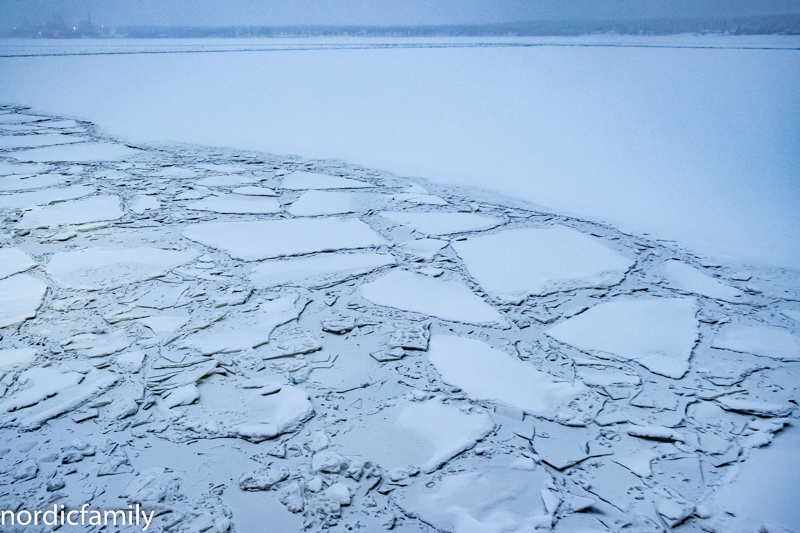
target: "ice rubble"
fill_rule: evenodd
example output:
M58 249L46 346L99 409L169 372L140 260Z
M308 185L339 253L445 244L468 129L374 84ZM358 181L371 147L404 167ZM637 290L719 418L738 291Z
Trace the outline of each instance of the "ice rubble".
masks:
M36 277L25 274L17 274L0 280L0 328L16 325L34 316L42 303L48 285Z
M530 295L541 295L557 291L569 291L577 288L596 287L602 288L619 283L634 262L588 235L564 226L554 226L543 229L524 229L503 231L485 236L474 237L453 243L453 247L464 262L471 275L475 277L483 289L500 300L518 302Z
M309 287L322 287L334 285L383 267L396 264L394 257L388 254L362 253L343 254L339 253L322 253L311 257L295 258L263 262L254 267L250 274L250 278L256 287L267 288L283 285L297 285Z
M325 218L318 219L276 220L244 222L211 222L188 226L182 233L188 238L210 247L219 248L235 258L248 261L345 249L366 248L386 244L385 240L362 221L355 219Z
M494 401L512 406L532 414L549 414L587 390L581 382L571 383L555 379L552 375L538 370L534 367L518 358L494 349L481 341L452 336L437 335L431 338L428 354L428 358L441 375L444 382L462 389L466 394L475 399Z
M598 305L549 329L547 334L557 340L599 355L603 353L637 362L655 373L676 379L682 378L689 368L689 360L698 336L698 324L695 318L697 304L693 298L650 298L618 300Z
M83 200L73 200L44 207L27 212L23 216L17 227L34 229L65 225L75 225L91 222L115 220L121 218L124 214L120 207L120 200L118 196L112 195L99 195Z
M430 235L445 235L457 233L479 231L493 228L503 223L498 218L467 213L411 212L387 212L381 212L381 216L397 224L409 227L418 232Z
M171 269L186 263L199 255L195 250L186 251L166 250L148 247L135 247L127 249L87 248L82 250L54 253L46 267L47 274L58 284L71 289L96 290L106 290L163 276Z
M178 532L258 530L257 506L280 531L398 530L403 531L662 531L668 527L732 531L794 525L775 492L791 493L790 484L766 487L764 465L790 464L800 397L795 290L779 272L731 265L704 266L676 245L632 236L598 224L474 197L453 187L444 196L451 212L436 212L436 197L398 177L337 162L279 159L263 154L185 147L133 150L128 161L96 161L88 165L0 165L3 206L0 234L0 298L18 299L20 311L0 333L0 483L4 483L3 507L35 506L40 495L77 508L83 503L113 508L121 497L161 513L152 527ZM56 202L51 209L96 192L128 206L124 217L65 230L18 227L29 214L16 211ZM343 198L353 202L351 218L291 218L294 213L233 214L193 209L190 202L215 193L197 183L211 177L208 187L251 186L215 194L229 202L303 206L296 198L318 198L313 217ZM264 188L295 172L305 183L331 189L348 175L347 188L373 187L370 198L394 202L396 220L358 207L366 193ZM740 506L742 483L759 483L774 502ZM452 239L409 239L414 230L422 234L474 233ZM582 250L592 261L565 258L565 250ZM3 303L0 315L17 311ZM45 126L27 122L32 132Z
M496 310L462 284L457 282L438 280L406 271L397 270L384 275L375 281L363 284L360 288L361 296L375 304L435 316L446 320L477 324L504 324L505 320Z
M283 189L295 190L316 189L343 189L366 188L374 187L371 183L313 172L295 171L284 176L280 186Z
M117 160L137 155L140 150L118 144L99 142L89 142L70 145L39 148L12 152L11 157L24 162L54 162L58 161L69 162L84 162Z

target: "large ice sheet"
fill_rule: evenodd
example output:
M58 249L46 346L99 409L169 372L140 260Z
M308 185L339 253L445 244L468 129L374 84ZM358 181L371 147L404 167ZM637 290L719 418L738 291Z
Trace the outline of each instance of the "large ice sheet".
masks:
M336 443L342 445L343 453L362 456L388 470L415 466L427 472L437 469L445 462L473 446L495 427L490 415L482 411L465 411L455 404L447 404L437 397L430 400L419 402L402 401L373 415L364 417L348 432L335 439Z
M125 213L121 210L119 197L115 195L101 195L82 200L74 200L44 207L40 209L26 212L17 226L23 228L43 228L71 224L81 224L91 222L116 220L122 217Z
M662 264L661 273L668 285L682 292L699 294L711 298L737 303L743 302L744 293L709 276L697 269L677 260L669 260Z
M394 265L396 261L393 256L387 254L365 253L324 253L310 257L298 258L265 262L254 267L250 274L250 279L256 287L267 288L280 285L297 285L309 287L319 287L330 286L354 277L388 265Z
M430 484L417 483L401 491L396 503L405 511L412 514L441 531L456 533L533 533L537 531L549 531L552 524L552 517L543 500L543 494L552 483L551 477L543 467L535 465L531 459L511 460L499 458L492 460L492 464L483 466L479 472L461 472L443 477Z
M108 290L132 283L136 283L165 275L171 269L186 263L200 255L194 250L183 251L169 250L147 247L133 247L124 249L90 248L74 251L54 253L46 267L47 274L59 285L72 289L95 290Z
M625 299L600 304L555 326L546 332L551 337L585 351L594 352L601 355L605 352L621 358L635 361L657 374L677 379L683 376L688 370L691 353L698 338L698 324L695 318L697 307L694 298L650 298L646 299Z
M208 328L188 336L185 340L181 341L179 345L195 349L206 355L241 351L256 348L269 342L270 335L275 328L297 318L299 314L294 305L297 299L297 295L291 295L278 298L261 304L258 310L237 317L216 322Z
M454 249L462 259L470 273L486 292L501 300L519 302L529 295L539 295L588 287L606 287L619 283L634 261L607 247L598 239L564 226L555 226L547 229L526 228L499 232L452 243Z
M40 135L28 135L6 136L0 136L0 149L31 148L54 145L68 144L88 141L88 138L58 134L42 134Z
M197 185L209 187L229 187L238 186L244 184L249 184L258 183L257 179L251 176L239 175L235 175L231 176L227 175L221 175L217 176L211 176L197 181Z
M533 414L551 414L561 406L565 405L587 389L581 382L571 383L555 379L552 375L538 370L530 363L495 349L481 341L446 335L435 335L431 338L427 357L441 375L444 382L462 389L471 398L479 400L489 400L507 404Z
M461 283L440 280L409 272L398 270L387 274L372 282L362 285L359 290L364 298L375 304L435 316L446 320L476 324L506 324L500 313Z
M0 328L15 325L34 317L43 300L47 287L44 282L32 276L25 274L19 274L0 280Z
M0 280L9 276L29 269L35 267L37 263L26 253L17 248L2 248L0 251Z
M371 183L319 173L297 171L284 176L282 181L280 187L284 189L300 190L309 189L344 189L365 188L374 187Z
M711 344L713 348L723 349L754 354L780 360L791 361L800 361L800 343L795 335L788 329L775 327L759 323L749 323L733 322L727 324L723 324Z
M281 208L277 200L273 198L266 198L254 196L245 196L237 194L222 194L205 198L187 205L188 209L231 214L266 214L280 212Z
M449 213L427 212L423 213L407 212L387 212L381 212L382 216L400 225L407 226L419 232L431 235L444 235L456 233L486 230L501 225L502 221L496 218L468 213Z
M326 218L322 219L305 219L238 222L212 222L188 226L182 234L187 238L224 251L235 258L247 261L344 249L364 248L386 244L385 240L361 221L356 219Z
M50 204L54 202L77 199L92 194L97 190L93 187L84 185L77 185L61 188L50 188L41 190L4 195L0 195L0 208L21 209L37 206L41 206Z
M10 156L18 160L26 162L51 162L55 161L74 162L108 161L122 159L137 155L141 151L119 144L100 142L89 142L71 145L40 148L13 152Z
M353 193L310 190L301 195L288 209L289 213L295 216L311 216L341 214L356 212L359 210L359 196Z

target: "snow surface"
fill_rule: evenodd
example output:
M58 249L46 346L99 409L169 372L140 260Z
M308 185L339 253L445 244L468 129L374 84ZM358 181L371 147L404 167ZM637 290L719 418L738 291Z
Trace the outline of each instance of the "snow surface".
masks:
M251 222L212 222L188 226L182 233L188 238L210 247L219 248L235 258L248 261L345 249L366 248L386 244L385 240L361 221L356 219L325 218L321 219L276 220Z
M494 297L504 301L519 302L529 295L540 295L557 291L567 291L579 288L596 287L602 288L619 283L633 262L592 237L563 226L557 226L547 229L524 229L504 231L485 236L475 237L453 243L453 247L482 288Z
M361 285L360 292L364 298L377 305L387 306L437 317L447 320L475 324L505 324L504 319L496 310L462 284L457 282L436 280L406 271L395 270L374 281Z
M546 333L555 339L586 351L603 352L619 357L636 361L655 373L676 379L680 378L688 371L690 358L694 345L698 338L697 322L695 318L697 304L693 298L649 298L633 300L626 299L600 304L549 329Z

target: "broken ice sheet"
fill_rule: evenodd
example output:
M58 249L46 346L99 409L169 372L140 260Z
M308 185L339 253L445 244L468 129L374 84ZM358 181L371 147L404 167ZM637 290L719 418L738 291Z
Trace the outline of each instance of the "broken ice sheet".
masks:
M567 291L579 288L607 287L619 283L634 261L609 248L598 239L564 226L556 226L546 229L525 228L498 232L490 235L471 237L466 240L452 243L453 248L462 259L470 273L489 294L504 301L519 302L529 295L540 295L558 291Z
M709 276L697 269L677 260L668 260L661 265L661 273L668 285L682 292L699 294L711 298L737 303L744 303L744 293Z
M250 279L256 287L268 288L280 285L292 285L313 288L329 287L350 279L359 275L365 274L382 267L396 264L394 257L388 254L366 253L323 253L309 257L295 258L263 262L254 267L250 274Z
M66 162L103 161L117 160L138 155L142 151L119 144L103 142L87 142L69 145L48 147L13 152L10 156L20 161L27 162L47 162L62 161Z
M281 208L276 199L257 196L246 196L234 194L220 194L207 197L187 205L186 209L232 214L267 214L280 212Z
M695 317L697 306L694 298L650 298L637 300L631 299L616 300L598 305L553 327L546 332L550 337L585 351L594 352L598 355L605 352L621 358L635 361L655 373L675 379L681 378L688 370L690 356L699 335Z
M789 329L770 326L762 323L752 322L747 323L737 322L723 324L710 344L714 348L754 354L782 361L800 361L800 343L795 335Z
M468 213L411 212L392 212L386 211L380 213L381 216L397 224L409 227L421 233L432 235L444 235L464 232L479 231L493 228L503 223L500 219Z
M200 254L194 250L179 251L145 247L135 247L123 249L99 248L99 247L53 254L46 268L47 273L57 284L67 288L89 290L107 290L163 276L172 269L196 258Z
M255 348L268 343L272 332L276 327L298 318L299 314L295 307L297 295L282 297L262 303L257 310L226 318L214 323L206 329L190 335L175 345L195 349L206 355L241 351Z
M548 374L537 370L532 364L495 349L481 341L453 336L435 335L431 339L428 354L428 358L442 376L444 382L462 389L469 396L474 399L497 401L523 410L532 414L550 414L576 397L586 390L581 382L571 383L559 380Z
M42 303L47 287L45 283L37 278L26 274L17 274L0 280L0 328L12 326L34 317Z
M526 533L549 530L552 524L552 515L545 505L543 493L550 493L547 487L552 485L552 478L543 467L535 465L531 460L514 460L504 457L482 462L478 471L453 473L429 484L416 483L397 491L393 499L404 511L418 517L439 530L455 533L498 533L503 532Z
M348 430L334 437L333 443L340 446L345 455L360 455L387 470L416 466L427 472L434 471L447 461L475 445L494 429L494 424L490 416L482 410L464 409L459 404L447 404L441 399L436 398L419 402L401 401L372 415L364 415Z
M372 282L362 284L359 290L364 298L375 304L429 315L452 321L474 324L506 324L501 314L461 283L436 279L406 271L395 270Z
M234 258L249 261L346 249L365 248L387 244L384 239L363 222L357 219L327 218L303 219L233 222L210 222L188 226L182 234L189 239L214 248L224 251Z
M124 214L120 207L119 197L114 195L101 195L82 200L73 200L52 205L26 212L18 224L18 228L41 228L71 224L81 224L90 222L115 220L121 218Z
M345 178L318 173L299 171L285 175L279 188L296 190L315 189L344 189L365 188L374 187L371 183Z
M18 248L2 248L0 251L0 280L14 274L28 270L36 266L36 262L27 254Z

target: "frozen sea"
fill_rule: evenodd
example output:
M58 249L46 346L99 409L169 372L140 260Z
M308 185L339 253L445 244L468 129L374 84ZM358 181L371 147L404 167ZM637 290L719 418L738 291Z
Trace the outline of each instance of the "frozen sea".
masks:
M183 142L345 160L431 181L472 185L523 198L559 212L606 221L625 230L678 241L705 258L800 268L800 110L800 39L790 36L686 36L660 37L608 37L520 39L358 39L29 41L9 40L0 44L0 101L31 106L34 110L90 120L111 134L133 142Z
M46 510L58 505L106 510L139 506L156 516L149 531L487 533L800 532L798 506L800 366L800 184L799 37L594 37L538 39L365 39L0 41L0 511Z

